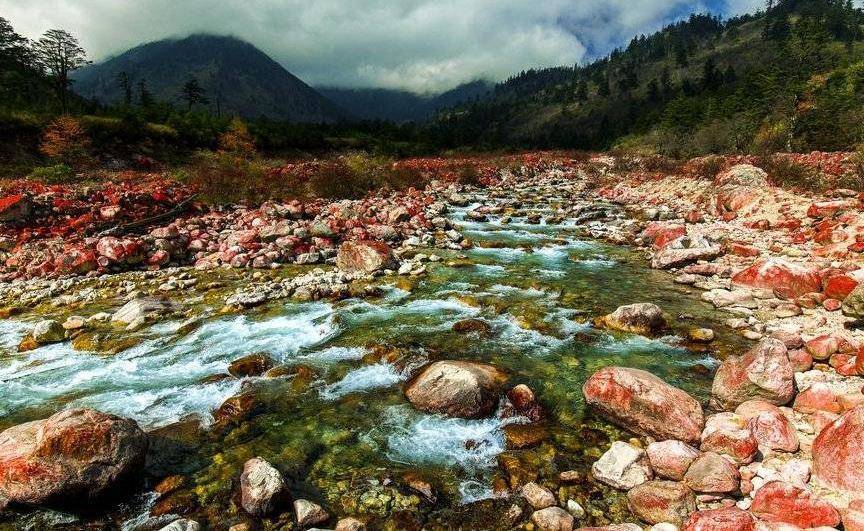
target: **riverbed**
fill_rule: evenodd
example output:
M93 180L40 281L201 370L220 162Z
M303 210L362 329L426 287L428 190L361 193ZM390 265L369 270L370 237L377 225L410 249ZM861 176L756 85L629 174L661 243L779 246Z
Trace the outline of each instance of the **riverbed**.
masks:
M586 478L590 464L622 433L586 412L580 386L598 368L614 364L645 369L699 398L707 399L716 363L742 341L723 332L720 316L689 288L674 284L670 275L652 270L640 252L591 238L583 225L551 218L546 207L527 207L507 219L491 214L486 221L472 221L466 214L481 205L494 205L497 200L478 196L470 206L450 208L449 216L475 247L463 252L417 249L441 259L427 264L424 276L381 276L381 295L373 298L304 302L285 300L239 314L220 314L216 308L204 308L194 326L172 318L144 329L135 345L112 356L75 350L67 341L18 355L15 348L34 322L26 313L0 322L1 427L44 417L65 407L90 407L132 418L158 435L142 486L115 505L81 517L44 512L21 512L10 518L16 527L66 524L138 528L151 512L187 514L217 529L245 519L234 500L237 477L245 460L259 455L274 464L289 479L292 495L318 501L334 515L359 515L373 526L489 529L508 528L501 516L513 502L501 492L516 469L540 480L556 482L559 471L575 470L585 478L556 493L576 500L587 512L581 525L626 521L626 504L617 493ZM441 358L487 362L509 373L511 384L526 383L539 399L546 413L543 442L530 449L508 450L503 429L519 418L454 419L415 411L403 396L402 385L424 364ZM622 304L651 301L663 308L674 324L668 335L651 338L596 329L591 321ZM232 360L261 351L285 368L280 377L222 378ZM255 413L230 426L214 422L213 413L229 396L255 394ZM184 486L160 501L148 492L164 476L184 476ZM715 328L719 337L710 346L691 344L680 338L688 328ZM454 323L477 318L490 325L487 333L453 331ZM417 475L434 488L434 497L412 488ZM264 524L275 529L286 519L275 517ZM540 213L540 223L528 222L530 213Z

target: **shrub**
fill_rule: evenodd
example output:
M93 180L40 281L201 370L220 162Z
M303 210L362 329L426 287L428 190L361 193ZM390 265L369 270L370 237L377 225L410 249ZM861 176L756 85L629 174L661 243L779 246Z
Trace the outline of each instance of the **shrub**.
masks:
M789 157L778 155L772 155L764 158L759 165L766 171L775 185L785 188L792 188L810 191L824 191L826 187L826 182L822 173L811 167L797 163Z
M63 115L51 122L47 127L43 134L40 150L44 155L57 162L73 167L79 167L85 165L90 159L90 139L79 121L71 116Z
M244 157L254 157L257 153L254 141L245 123L238 118L234 118L229 125L228 130L220 135L218 139L219 150L227 152Z
M724 169L724 160L721 156L711 155L702 158L694 164L694 172L696 176L706 179L713 179Z
M65 164L56 164L58 165L40 167L34 168L26 178L29 180L39 181L48 184L58 184L71 182L76 176L75 171L69 166Z
M174 177L193 186L201 193L203 200L214 203L227 203L256 202L268 199L296 195L295 191L284 188L285 180L269 179L267 174L268 166L258 159L251 159L224 152L200 151L194 155L192 164L184 171L176 172Z
M456 171L456 176L457 182L463 185L478 187L482 187L481 175L475 164L470 163L466 163L460 166Z

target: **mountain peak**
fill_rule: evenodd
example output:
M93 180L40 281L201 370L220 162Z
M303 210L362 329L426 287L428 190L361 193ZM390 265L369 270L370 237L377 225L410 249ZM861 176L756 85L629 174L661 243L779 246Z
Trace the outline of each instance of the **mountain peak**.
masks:
M143 81L156 100L179 103L182 86L193 77L204 90L208 102L205 106L213 112L250 118L264 117L297 122L332 122L344 117L345 112L307 85L255 46L234 36L199 33L183 37L166 39L143 44L98 64L87 67L76 73L74 88L80 95L106 103L117 103L123 100L123 91L116 78L124 71L134 86Z

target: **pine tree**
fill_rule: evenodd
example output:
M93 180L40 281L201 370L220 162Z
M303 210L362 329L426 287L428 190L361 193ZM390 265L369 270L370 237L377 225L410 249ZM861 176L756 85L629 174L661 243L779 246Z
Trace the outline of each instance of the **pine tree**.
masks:
M123 71L118 74L117 78L117 82L122 92L123 96L123 102L126 107L131 106L132 102L132 85L128 73Z
M37 63L54 80L56 92L63 111L67 111L69 90L71 83L69 76L71 72L89 63L86 57L85 50L81 47L76 38L64 30L53 29L46 32L34 45L33 50Z
M205 96L205 91L194 77L190 77L183 86L181 92L181 97L187 104L188 111L196 104L207 104L208 100Z

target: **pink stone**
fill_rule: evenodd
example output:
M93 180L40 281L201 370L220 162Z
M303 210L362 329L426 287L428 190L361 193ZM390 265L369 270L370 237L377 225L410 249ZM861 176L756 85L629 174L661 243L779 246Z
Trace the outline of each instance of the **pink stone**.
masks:
M646 450L647 455L652 468L657 475L666 478L676 480L682 480L687 470L695 459L700 455L699 451L683 442L675 440L668 440L650 443Z
M583 392L587 404L595 408L605 417L625 428L640 434L649 435L661 440L674 439L690 442L695 442L699 440L704 424L702 408L698 401L685 392L668 384L653 374L641 370L617 367L606 367L593 374L583 386Z
M683 526L682 531L754 531L756 527L755 519L747 512L735 507L716 509L694 512Z
M859 406L843 415L833 423L824 428L815 439L812 449L813 459L813 475L828 485L838 489L856 492L864 492L864 406Z
M818 270L810 266L785 261L773 258L759 260L750 267L735 274L731 279L734 284L758 288L774 289L787 297L792 298L811 292L822 292L822 280Z
M803 528L810 528L822 526L835 527L840 524L840 516L836 509L829 503L813 496L810 492L790 484L779 481L773 481L766 484L756 493L750 510L758 517L769 522L778 522L790 524Z

